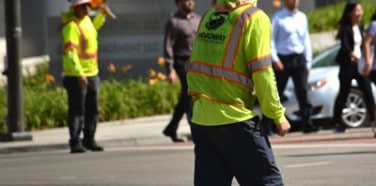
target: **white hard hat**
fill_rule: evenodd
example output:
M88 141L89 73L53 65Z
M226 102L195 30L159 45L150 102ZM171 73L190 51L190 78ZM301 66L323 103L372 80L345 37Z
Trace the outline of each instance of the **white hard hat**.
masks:
M90 0L69 0L71 3L72 8L73 6L77 6L83 4L89 3L92 1Z

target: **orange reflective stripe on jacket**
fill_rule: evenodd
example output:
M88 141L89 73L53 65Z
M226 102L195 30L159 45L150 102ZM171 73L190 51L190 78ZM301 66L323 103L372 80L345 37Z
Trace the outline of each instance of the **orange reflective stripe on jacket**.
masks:
M88 44L87 45L87 40L88 40L86 36L85 37L85 33L79 25L74 19L73 21L79 30L80 32L80 40L79 53L78 53L80 58L83 59L89 59L96 58L97 56L97 52L92 53L88 53L85 49L86 49Z
M241 13L240 14L232 28L231 34L226 47L226 51L223 63L224 68L233 68L234 64L236 61L237 53L238 55L239 44L243 31L244 25L258 9L259 8L254 7L250 7L252 8L246 9Z

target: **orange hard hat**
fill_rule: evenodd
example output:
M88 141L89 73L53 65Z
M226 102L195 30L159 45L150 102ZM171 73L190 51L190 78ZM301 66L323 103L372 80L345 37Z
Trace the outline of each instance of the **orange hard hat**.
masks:
M99 6L105 3L105 0L91 0L90 5L91 7L95 9L96 8L101 7Z

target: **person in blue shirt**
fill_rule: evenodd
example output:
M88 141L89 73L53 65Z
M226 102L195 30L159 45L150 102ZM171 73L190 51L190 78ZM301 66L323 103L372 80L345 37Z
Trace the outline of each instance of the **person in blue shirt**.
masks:
M371 17L371 21L365 31L364 30L365 35L363 41L363 49L365 64L365 66L363 70L363 74L365 75L369 75L371 81L376 84L376 59L375 61L376 55L374 55L376 48L375 49L376 41L375 43L376 37L376 10Z
M371 21L365 31L365 37L364 35L363 45L364 59L366 63L364 68L363 71L363 75L365 75L369 77L370 81L374 83L376 86L376 54L375 56L376 50L376 20L376 10L371 17ZM374 120L372 123L372 129L376 138L376 121L375 119L376 113L374 113Z
M295 87L295 93L299 103L300 115L302 119L302 132L307 133L318 131L318 127L312 124L310 118L312 110L312 105L308 97L308 75L311 67L312 53L308 27L308 21L306 15L298 9L299 4L299 0L284 0L285 7L281 10L275 13L272 19L272 33L271 54L273 63L273 67L276 77L278 91L281 98L284 98L283 93L289 78L291 76Z

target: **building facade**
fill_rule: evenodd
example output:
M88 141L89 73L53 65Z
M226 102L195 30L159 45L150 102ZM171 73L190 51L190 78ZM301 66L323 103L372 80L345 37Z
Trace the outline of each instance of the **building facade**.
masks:
M162 55L162 49L164 29L164 25L169 16L176 10L174 0L109 0L107 2L117 17L116 21L108 17L108 21L100 32L99 39L100 45L99 58L103 78L109 75L106 71L106 67L111 63L116 65L120 69L124 66L131 64L132 68L126 75L130 77L140 76L146 76L149 68L157 69L160 68L157 64L158 57ZM59 79L61 70L61 30L60 13L69 9L69 2L65 0L20 0L21 4L22 40L22 56L27 57L45 55L49 55L51 72ZM339 0L306 0L300 2L302 11L312 11L318 6L322 6ZM0 13L0 61L5 54L5 15ZM273 0L261 0L258 5L270 15L280 8L273 7ZM211 0L196 0L196 12L202 15L211 5ZM0 9L4 10L4 0L0 0Z

